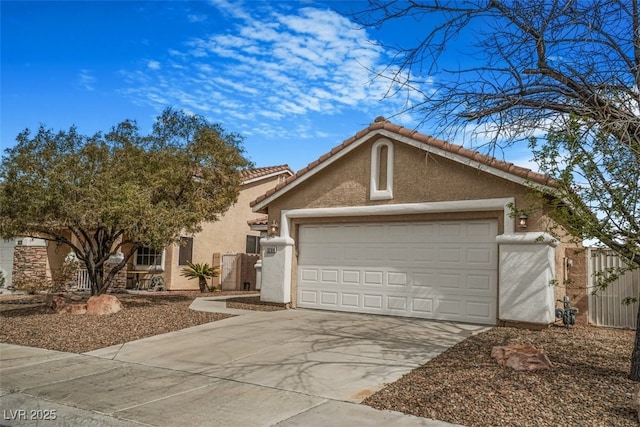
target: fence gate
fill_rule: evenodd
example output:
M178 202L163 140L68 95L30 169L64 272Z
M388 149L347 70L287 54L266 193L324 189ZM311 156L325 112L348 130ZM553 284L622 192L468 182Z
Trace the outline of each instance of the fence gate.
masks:
M636 322L639 303L626 305L621 302L628 297L638 297L640 293L640 269L627 272L609 285L606 289L597 291L595 295L589 295L588 303L589 323L600 326L637 329ZM589 290L593 291L596 281L593 275L609 268L620 267L624 265L620 258L612 250L588 249L588 256L589 269L588 280Z
M237 255L233 253L222 254L221 261L221 277L220 284L222 290L235 290L237 285L236 276L236 263Z
M88 272L86 268L78 268L77 274L74 288L78 291L91 291L91 286L89 277Z

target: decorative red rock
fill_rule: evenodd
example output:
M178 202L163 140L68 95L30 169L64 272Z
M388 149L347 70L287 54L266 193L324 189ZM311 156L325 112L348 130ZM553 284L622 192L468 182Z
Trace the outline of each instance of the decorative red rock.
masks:
M508 346L494 346L491 352L491 357L495 359L501 366L506 366L518 371L542 370L551 368L552 364L545 354L543 350L539 350L532 346L528 345L512 345Z
M103 294L104 295L90 297L87 302L87 314L92 315L102 315L116 313L124 308L121 302L113 295Z

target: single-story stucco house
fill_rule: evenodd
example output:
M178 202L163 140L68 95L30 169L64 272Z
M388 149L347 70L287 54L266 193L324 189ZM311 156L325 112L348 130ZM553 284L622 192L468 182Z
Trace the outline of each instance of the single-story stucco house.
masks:
M175 244L158 251L148 248L142 248L133 255L127 266L116 275L112 288L132 288L141 287L148 288L151 278L161 276L164 290L198 290L198 280L189 280L180 274L183 269L187 267L187 261L219 266L225 254L254 254L258 257L260 238L265 234L261 227L251 227L250 223L258 222L263 216L252 212L250 202L294 174L287 164L253 168L240 171L242 181L237 202L233 205L215 222L202 223L202 230L194 235L184 234L181 238L181 244ZM61 267L72 249L66 245L61 245L38 238L18 237L14 239L4 240L0 239L0 268L5 278L5 289L19 284L21 280L34 279L44 281L53 277L55 271ZM213 285L218 287L227 286L232 290L242 286L240 274L225 282L223 277L213 278ZM78 285L87 279L81 268L74 283ZM246 269L255 276L254 261ZM255 289L256 283L249 283L250 289Z
M577 245L552 236L549 228L554 225L545 213L545 200L533 199L532 184L552 195L554 183L544 175L399 126L379 117L373 123L252 202L254 212L268 215L271 236L261 240L262 271L261 300L288 304L294 307L413 317L494 325L501 324L547 325L553 323L556 300L564 295L567 260L575 251Z
M182 270L188 266L185 262L204 263L221 268L223 254L255 254L259 254L259 242L264 233L257 228L252 228L250 224L261 218L252 212L250 202L294 174L287 164L246 169L241 171L242 181L237 202L233 205L215 222L202 223L202 230L194 235L183 235L181 244L174 244L160 251L144 248L136 252L127 268L130 282L140 278L144 280L150 278L149 269L156 265L159 275L163 277L168 290L198 290L198 281L189 279L181 275ZM219 288L230 289L238 289L241 285L239 275L231 280L224 277L212 278L212 284ZM255 260L245 267L250 273L254 273ZM256 283L250 283L250 288L255 289Z

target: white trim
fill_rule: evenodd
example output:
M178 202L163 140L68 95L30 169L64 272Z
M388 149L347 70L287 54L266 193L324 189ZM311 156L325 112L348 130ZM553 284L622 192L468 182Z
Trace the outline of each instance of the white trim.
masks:
M290 233L290 220L296 218L333 217L366 216L380 215L381 216L432 213L485 211L502 210L504 214L504 234L515 234L515 219L511 217L509 206L515 204L515 198L510 198L482 199L455 201L399 204L326 208L307 208L282 211L280 224L280 237L276 238L278 243L289 244L293 243ZM270 240L264 244L273 244L275 240Z
M454 161L507 180L528 187L532 184L529 180L502 170L487 165L464 156L423 143L417 141L411 138L396 134L384 129L377 131L381 134L405 143L414 147ZM540 184L535 184L543 191L554 192L553 188Z
M157 267L154 265L150 265L136 264L138 252L137 248L133 256L134 263L133 264L134 270L132 271L139 272L143 272L143 271L148 273L152 267ZM161 261L159 265L156 265L161 269L156 269L156 273L164 272L165 268L165 257L166 253L165 249L162 249L161 254Z
M396 141L402 142L417 148L452 160L527 187L531 186L530 181L502 170L494 168L468 158L415 140L384 129L378 129L367 133L339 151L304 174L255 205L252 210L258 212L283 194L291 190L321 171L333 163L354 150L377 134L382 135ZM536 187L542 191L547 192L554 192L553 188L535 183Z
M389 139L383 138L377 141L372 145L371 150L370 181L370 200L386 200L393 199L393 171L394 157L393 144ZM383 146L387 148L386 163L386 189L381 190L379 189L380 167L381 158L380 157L381 150Z
M290 176L294 175L291 171L287 170L282 170L265 175L263 175L255 178L247 179L249 180L242 181L242 185L244 185L263 180L274 177L279 175L286 174Z
M38 247L47 247L48 245L47 240L39 238L29 237L15 237L15 246Z

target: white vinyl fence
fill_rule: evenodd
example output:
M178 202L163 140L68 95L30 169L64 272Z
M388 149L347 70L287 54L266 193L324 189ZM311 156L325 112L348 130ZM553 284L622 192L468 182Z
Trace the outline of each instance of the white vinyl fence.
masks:
M609 285L606 289L597 291L596 295L589 295L588 303L589 323L599 326L636 329L638 324L636 322L639 303L627 305L623 304L623 300L628 297L638 297L640 293L640 269L627 272ZM619 257L612 250L588 249L588 270L589 291L593 291L596 280L594 275L609 268L621 267L623 264Z
M89 277L88 272L86 268L79 268L77 274L75 283L73 288L78 291L90 291L91 289Z

